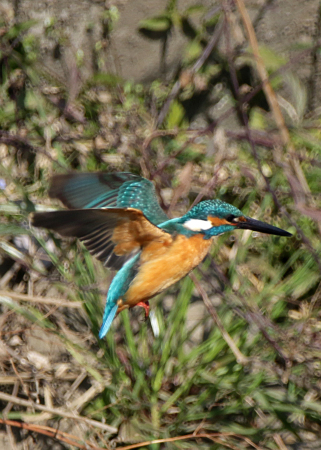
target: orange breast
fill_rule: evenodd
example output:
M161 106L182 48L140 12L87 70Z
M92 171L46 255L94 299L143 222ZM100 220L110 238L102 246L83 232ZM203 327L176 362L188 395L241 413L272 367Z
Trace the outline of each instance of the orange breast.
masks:
M153 242L144 249L140 261L141 265L138 274L132 283L123 299L125 303L131 307L141 301L145 301L158 294L185 276L203 260L210 248L213 238L206 240L200 234L189 238L179 234L169 245L165 245L159 242Z

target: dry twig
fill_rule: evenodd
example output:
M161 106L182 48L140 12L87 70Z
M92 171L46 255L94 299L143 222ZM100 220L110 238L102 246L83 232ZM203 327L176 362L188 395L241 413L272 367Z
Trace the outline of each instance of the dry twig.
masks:
M26 295L21 293L17 293L12 291L8 291L0 290L0 297L8 297L12 299L20 300L35 303L45 304L49 305L53 305L57 307L67 307L79 309L82 308L82 302L78 301L67 301L51 298L47 298L39 296L30 295Z
M60 431L56 429L50 427L19 422L13 420L1 419L0 417L0 422L7 426L19 428L27 430L38 433L66 443L73 446L77 447L82 450L106 450L94 445L87 441L83 444L83 440L75 436L65 432Z
M117 433L118 429L115 427L84 417L65 411L60 408L49 408L45 406L35 403L31 401L22 399L18 397L7 394L0 392L0 399L8 402L12 402L12 403L42 411L48 412L54 415L79 421L86 423L87 425L102 429L110 433Z

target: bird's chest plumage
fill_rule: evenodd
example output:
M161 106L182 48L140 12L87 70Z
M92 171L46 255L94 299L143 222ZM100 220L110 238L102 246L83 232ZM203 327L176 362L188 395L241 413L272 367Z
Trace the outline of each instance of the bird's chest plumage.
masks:
M146 247L141 254L139 271L132 282L123 299L127 305L133 306L139 302L146 300L158 294L171 285L175 283L186 275L202 261L208 252L212 243L212 239L205 240L202 235L196 235L189 238L179 234L172 242L153 242Z

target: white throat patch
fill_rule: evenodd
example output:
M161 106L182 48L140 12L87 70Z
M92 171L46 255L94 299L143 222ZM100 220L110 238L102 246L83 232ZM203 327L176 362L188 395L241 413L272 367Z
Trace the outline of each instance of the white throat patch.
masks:
M189 220L183 224L184 227L192 231L198 232L199 231L204 231L209 229L213 227L213 225L209 220L191 219Z

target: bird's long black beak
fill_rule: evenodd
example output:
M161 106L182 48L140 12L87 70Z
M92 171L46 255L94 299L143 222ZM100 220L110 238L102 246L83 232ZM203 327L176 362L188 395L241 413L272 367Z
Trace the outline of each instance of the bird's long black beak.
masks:
M286 237L292 236L292 234L286 231L279 228L257 220L248 217L244 217L245 220L238 223L237 228L242 229L246 229L274 235L283 236L288 236Z

